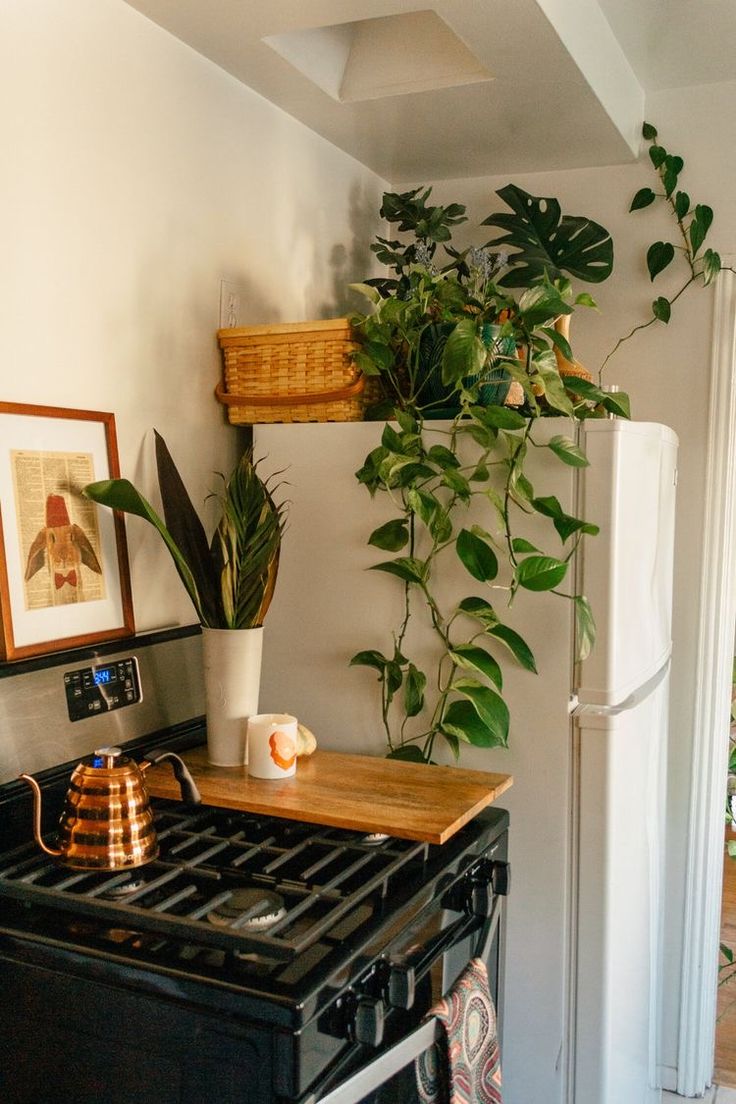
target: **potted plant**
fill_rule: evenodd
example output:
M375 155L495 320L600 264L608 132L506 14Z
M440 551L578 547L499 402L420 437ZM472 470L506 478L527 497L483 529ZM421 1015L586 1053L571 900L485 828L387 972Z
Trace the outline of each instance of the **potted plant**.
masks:
M87 485L82 493L97 503L141 517L155 527L165 543L202 625L207 713L208 759L218 765L242 765L245 757L245 723L249 715L257 714L264 619L272 599L278 572L280 546L285 520L285 505L275 503L270 486L260 478L250 452L245 453L228 480L221 476L220 518L210 542L162 436L154 430L158 479L165 521L127 479L106 480Z
M536 670L531 648L505 620L498 604L474 592L445 609L436 586L443 559L459 559L475 589L513 602L518 592L552 591L574 602L580 655L584 656L594 640L594 620L585 596L566 589L570 560L582 536L597 532L586 520L565 514L556 498L535 491L525 473L525 461L535 444L535 423L551 414L575 420L612 413L628 416L627 396L603 392L576 363L562 324L577 306L595 306L588 292L574 294L569 277L598 283L612 272L613 254L609 233L588 218L563 216L556 200L533 197L512 184L497 193L510 209L484 220L502 233L480 247L459 251L451 246L452 229L466 218L463 205L430 206L430 188L384 196L381 214L410 239L379 239L371 248L393 273L356 287L373 301L373 311L351 319L361 347L354 358L364 373L381 381L384 397L373 413L389 421L356 477L371 493L389 496L397 516L373 531L368 543L394 556L373 566L397 579L404 589L403 616L389 648L360 650L350 662L376 670L381 692L381 714L391 756L430 762L437 742L445 742L457 759L462 741L481 746L506 745L510 721L497 649L508 651L526 670ZM410 623L415 612L428 617L437 643L435 670L431 673L409 655ZM549 519L555 551L543 552L517 531L518 519L531 514ZM588 462L571 434L559 432L543 444L563 464L582 467ZM465 522L470 502L485 501L488 516L482 525ZM444 247L444 263L438 265L437 246Z

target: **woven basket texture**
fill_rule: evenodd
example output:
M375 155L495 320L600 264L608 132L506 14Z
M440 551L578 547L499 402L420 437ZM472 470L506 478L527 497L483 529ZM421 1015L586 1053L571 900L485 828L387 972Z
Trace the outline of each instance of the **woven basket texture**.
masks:
M352 361L351 354L357 347L347 318L319 321L219 330L218 337L224 360L224 391L218 387L217 398L227 405L229 421L233 424L291 422L362 421L365 404L365 380Z

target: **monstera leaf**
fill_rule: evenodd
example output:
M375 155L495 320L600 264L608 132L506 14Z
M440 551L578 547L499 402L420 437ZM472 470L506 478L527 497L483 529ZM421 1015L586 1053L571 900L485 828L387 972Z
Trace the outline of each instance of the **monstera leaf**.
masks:
M497 227L506 233L486 243L491 246L518 250L509 256L510 270L497 283L507 287L527 287L541 280L546 272L549 280L556 280L565 273L588 282L602 282L610 275L613 265L613 243L608 231L586 217L562 215L557 199L534 197L512 183L495 193L511 208L513 213L495 213L486 218L483 224Z

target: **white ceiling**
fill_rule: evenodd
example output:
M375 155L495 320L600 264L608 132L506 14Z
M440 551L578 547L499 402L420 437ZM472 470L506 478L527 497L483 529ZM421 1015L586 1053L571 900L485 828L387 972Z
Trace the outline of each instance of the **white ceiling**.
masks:
M631 159L637 151L646 91L736 78L736 0L205 0L126 0L133 7L392 183L609 164Z

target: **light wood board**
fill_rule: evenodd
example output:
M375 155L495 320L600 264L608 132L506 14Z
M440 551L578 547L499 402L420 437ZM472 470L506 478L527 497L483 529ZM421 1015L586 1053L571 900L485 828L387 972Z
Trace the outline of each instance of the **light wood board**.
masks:
M247 767L220 767L208 763L205 746L188 751L183 756L199 788L205 804L366 832L384 832L394 837L440 844L450 838L454 833L513 784L511 775L337 753L318 749L311 757L298 759L296 775L290 779L264 780L248 776ZM181 796L170 765L162 764L146 771L146 788L152 796L177 799Z

